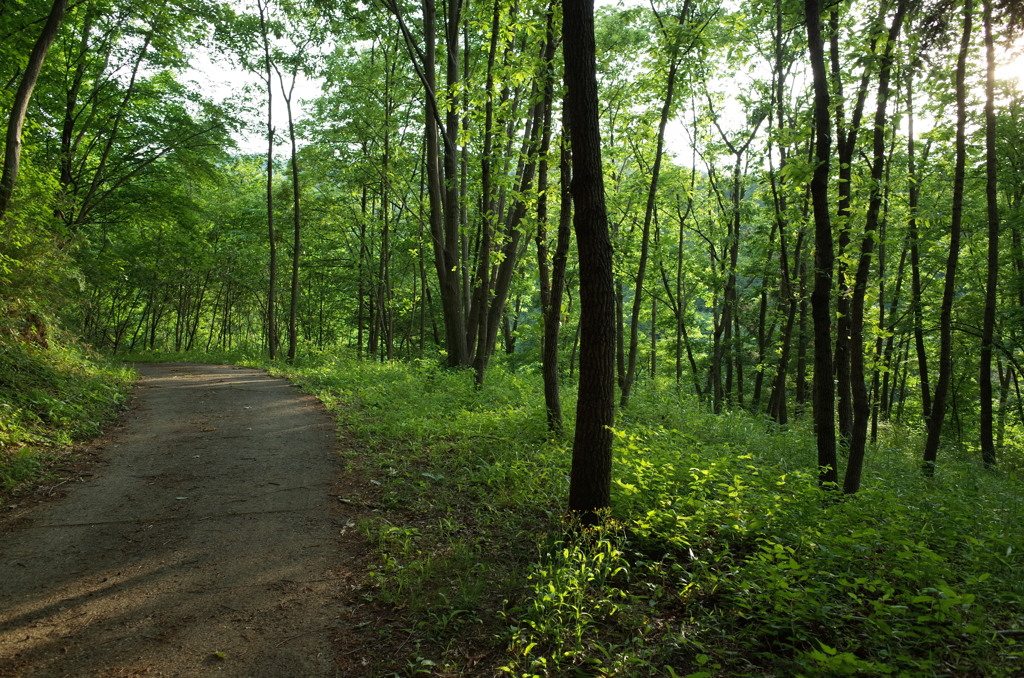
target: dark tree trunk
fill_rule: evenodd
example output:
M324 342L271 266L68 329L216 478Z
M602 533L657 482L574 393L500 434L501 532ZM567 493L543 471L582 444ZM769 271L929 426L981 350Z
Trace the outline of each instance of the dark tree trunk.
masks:
M290 163L292 178L292 217L293 227L292 262L288 323L288 343L287 358L288 362L294 362L297 351L297 319L299 296L299 273L301 253L300 189L297 147L292 106L292 100L297 73L292 73L292 82L289 90L285 90L283 78L279 70L278 77L286 107L291 154Z
M812 198L815 229L814 286L811 298L814 333L814 382L813 415L817 440L819 484L828 487L836 485L838 480L835 428L835 395L833 377L830 304L834 253L828 201L828 186L831 145L829 88L825 70L824 47L821 26L821 6L819 0L804 0L809 50L813 77L816 165L810 187Z
M955 290L962 221L966 158L966 129L967 117L966 94L966 74L973 20L973 0L964 0L964 22L956 73L956 104L957 116L955 145L956 149L950 230L949 253L947 260L939 322L940 326L940 343L939 372L930 415L927 422L927 437L923 458L925 475L933 475L939 446L952 372L952 312Z
M563 147L560 164L562 193L556 249L552 263L551 303L545 321L544 367L545 377L545 399L547 407L549 427L553 432L560 432L562 428L562 415L559 388L559 332L562 316L561 310L572 225L572 207L570 191L571 169L568 149Z
M549 59L545 65L545 103L538 183L538 231L537 238L541 277L543 325L542 364L547 422L549 430L556 435L561 435L563 431L559 373L559 333L562 316L561 308L565 282L565 273L571 234L571 197L569 190L571 175L569 154L565 145L561 145L559 162L561 197L561 203L555 250L551 263L550 283L545 284L547 251L546 234L548 195L548 159L552 129L552 101L554 84L552 63ZM549 9L547 16L548 41L553 44L555 37L553 10Z
M448 55L446 62L447 84L452 96L446 98L446 119L442 120L436 90L436 33L437 13L435 0L422 0L423 46L421 50L405 23L402 12L395 1L385 3L397 19L416 72L425 90L424 137L430 236L439 288L445 337L446 363L449 367L466 367L470 365L466 328L466 311L464 300L463 268L467 263L463 261L459 227L460 223L458 167L458 153L455 144L459 123L456 91L459 83L458 32L461 1L453 0L449 5L445 20Z
M993 437L992 347L995 329L999 256L999 220L997 182L998 159L996 152L995 77L995 50L992 32L992 0L983 0L984 14L984 36L986 51L986 97L985 110L986 132L986 191L988 234L987 269L984 313L981 342L979 374L980 422L980 444L983 463L988 468L996 465L996 452Z
M478 384L483 382L486 363L487 324L486 319L491 287L491 259L493 234L497 218L495 201L493 197L492 180L494 129L494 67L497 55L498 38L500 34L501 3L495 0L492 11L491 34L489 42L486 74L483 137L481 160L481 200L482 210L475 280L476 290L467 319L467 330L469 334L470 353L476 365L476 379Z
M67 0L55 0L45 24L30 54L28 62L14 97L6 130L3 168L0 177L0 223L2 223L10 202L19 172L22 132L29 102L47 54L56 36L67 7Z
M841 440L848 444L853 430L853 402L851 366L851 327L852 317L850 307L853 292L847 269L847 255L851 242L851 215L854 156L870 79L870 68L864 66L848 128L846 124L841 66L839 56L839 8L833 8L830 13L830 37L832 80L837 93L836 119L838 170L836 215L839 232L835 277L837 285L836 306L836 328L834 365L836 382L838 423ZM881 14L885 8L879 8L879 14L871 25L881 27ZM872 40L870 48L873 53L876 44Z
M565 108L571 141L573 164L572 193L575 207L574 224L579 254L581 317L580 373L576 428L573 449L568 508L588 524L598 520L595 512L610 505L612 426L615 406L615 292L612 273L612 251L605 205L598 112L593 0L565 0L563 7L563 45L565 65Z
M924 343L922 291L920 265L919 233L917 217L920 193L915 158L913 87L913 68L907 71L908 153L908 176L909 180L908 197L909 218L908 223L908 236L911 266L911 302L913 317L913 330L920 383L922 414L926 421L930 417L931 407L931 393L927 363L927 356Z
M276 236L274 225L273 176L273 163L274 133L272 113L272 64L270 54L268 28L266 22L267 5L260 1L259 6L261 32L264 51L264 63L267 88L267 170L266 193L269 256L266 324L267 330L268 354L271 360L276 359L278 342L275 310L276 306L277 267Z
M870 413L869 395L867 388L864 348L864 307L873 251L880 218L885 158L886 110L888 102L893 50L901 29L907 6L907 0L900 0L888 33L881 64L872 139L871 190L858 263L850 303L850 371L853 419L849 442L849 454L843 489L846 494L856 493L860 486Z

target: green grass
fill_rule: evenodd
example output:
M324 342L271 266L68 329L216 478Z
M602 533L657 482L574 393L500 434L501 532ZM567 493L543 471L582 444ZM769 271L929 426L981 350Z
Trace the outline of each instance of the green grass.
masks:
M369 596L392 619L376 631L400 649L382 672L396 675L633 676L1020 676L1024 634L1024 503L1017 479L1019 440L1008 440L1004 471L994 473L944 450L935 479L919 474L919 432L886 428L866 462L863 492L845 500L816 488L814 439L803 421L785 429L746 413L715 415L665 385L647 384L616 422L613 507L602 528L581 534L563 522L571 444L546 433L539 377L493 370L479 390L468 373L446 371L430 363L379 365L325 354L288 368L275 366L321 397L355 441L350 460L369 469L379 492L379 512L358 526L377 548Z
M46 347L13 339L0 340L0 507L14 494L27 489L48 477L54 464L67 454L69 446L100 433L103 426L115 416L126 397L133 378L132 371L111 364L64 337L58 337Z

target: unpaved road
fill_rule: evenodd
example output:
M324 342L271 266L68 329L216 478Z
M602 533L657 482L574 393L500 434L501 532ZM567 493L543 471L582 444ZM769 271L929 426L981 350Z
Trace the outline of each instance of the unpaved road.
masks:
M65 496L6 514L0 529L0 676L36 677L151 676L242 676L293 677L341 675L332 648L344 610L344 587L337 572L340 520L329 495L339 472L334 425L314 397L303 395L287 382L256 370L214 365L160 364L141 366L133 413L105 441L91 477L65 485Z

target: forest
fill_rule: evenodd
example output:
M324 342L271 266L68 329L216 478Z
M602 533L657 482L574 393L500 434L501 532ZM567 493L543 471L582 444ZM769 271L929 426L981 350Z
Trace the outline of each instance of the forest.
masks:
M1024 395L1024 4L1014 0L664 0L605 2L538 0L197 1L0 0L0 114L5 130L0 219L0 506L39 480L73 442L97 434L125 400L132 378L123 361L202 359L265 367L318 395L354 442L350 464L375 478L374 500L388 513L358 526L376 551L368 599L382 611L373 628L394 651L375 675L666 676L811 675L1020 675L1024 660ZM210 61L238 75L235 87L216 86L193 69Z

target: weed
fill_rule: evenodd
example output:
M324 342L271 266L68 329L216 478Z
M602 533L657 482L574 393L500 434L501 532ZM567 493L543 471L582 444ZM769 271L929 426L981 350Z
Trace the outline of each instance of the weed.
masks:
M1024 506L1012 460L1005 474L984 472L974 461L949 459L934 479L924 479L918 471L919 431L884 426L866 461L864 490L854 497L828 502L816 485L814 440L807 421L798 420L785 428L743 412L719 414L659 383L636 391L630 409L620 413L615 430L613 508L604 527L584 535L562 523L569 459L568 442L545 431L540 379L526 370L511 374L494 369L483 387L475 387L471 374L424 362L408 364L360 362L340 354L322 354L294 367L270 366L300 382L337 412L379 484L382 517L359 527L377 545L378 557L372 568L373 598L405 619L407 654L393 659L396 673L444 675L499 670L514 676L582 676L863 675L867 676L1012 675L1021 671L1024 557L1020 556Z
M44 347L11 339L0 341L0 503L12 494L46 478L52 464L73 442L99 434L103 424L114 416L127 395L133 376L130 370L110 364L66 337L54 333L48 346Z

